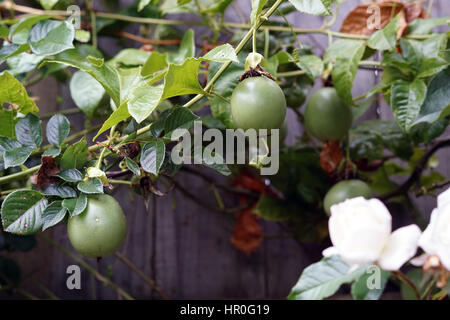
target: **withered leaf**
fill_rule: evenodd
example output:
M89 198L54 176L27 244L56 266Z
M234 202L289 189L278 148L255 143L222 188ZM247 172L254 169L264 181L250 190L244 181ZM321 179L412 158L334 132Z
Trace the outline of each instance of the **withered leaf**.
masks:
M31 177L31 182L36 185L37 188L41 189L45 189L50 185L55 184L61 181L59 177L52 176L60 172L60 168L56 165L54 157L48 156L42 156L42 162L41 166L36 174Z
M329 174L331 174L335 172L341 162L345 158L341 150L339 145L339 141L330 141L323 144L323 148L320 154L320 164L323 170Z

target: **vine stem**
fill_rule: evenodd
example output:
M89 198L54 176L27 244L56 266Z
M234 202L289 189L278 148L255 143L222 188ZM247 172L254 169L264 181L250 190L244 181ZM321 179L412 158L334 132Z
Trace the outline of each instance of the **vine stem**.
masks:
M0 184L2 184L21 179L33 174L38 171L41 165L37 165L37 166L32 167L23 171L12 174L7 176L1 177L0 178ZM96 151L101 148L106 144L107 144L109 140L107 140L100 143L90 146L87 150L91 152ZM148 131L149 131L151 125L147 125L137 131L137 136L138 136ZM116 139L115 140L119 142L127 139L131 135L126 135Z
M100 12L96 12L96 17L108 18L110 19L144 24L167 25L179 25L206 26L205 22L201 21L187 21L151 18L134 17L118 14ZM297 34L307 34L311 33L327 35L331 35L335 37L365 40L370 36L337 32L322 28L315 29L295 28L280 26L259 26L263 30L267 29L271 31L283 31L288 32L293 31ZM0 7L9 10L11 9L20 12L35 15L41 15L52 14L55 16L71 16L70 12L59 10L43 10L15 4L7 2L0 3ZM225 27L240 29L252 29L253 27L248 24L228 22L221 24ZM406 38L419 39L426 39L431 37L433 35L407 35ZM80 15L86 15L86 12L82 11L81 10ZM269 16L274 12L271 12Z
M417 299L420 300L421 298L421 297L417 288L411 281L407 276L400 271L395 271L391 273L399 280L404 283L412 289Z
M115 256L126 265L133 271L153 289L165 300L169 300L169 298L165 292L156 284L154 280L149 278L144 272L138 268L125 256L121 253L116 251Z
M78 108L72 108L70 109L62 110L54 112L47 113L40 116L41 120L44 120L48 119L57 114L68 115L73 115L75 114L82 113L82 110Z
M251 28L246 34L242 40L240 41L235 50L236 55L238 54L253 35L261 26L275 11L284 0L277 0L268 10L264 15L259 18L257 23L253 26ZM229 61L224 63L221 67L215 74L211 80L207 83L204 89L205 93L209 91L217 80L221 75L229 66L233 62ZM203 98L205 94L199 94L182 106L185 107L190 107Z
M98 280L104 283L114 289L117 293L123 297L128 300L134 300L134 298L115 283L111 281L111 280L104 276L91 266L82 259L78 257L68 250L56 242L52 239L41 233L36 236L44 240L54 247L56 248L66 255L74 260L82 266L89 272L95 276Z

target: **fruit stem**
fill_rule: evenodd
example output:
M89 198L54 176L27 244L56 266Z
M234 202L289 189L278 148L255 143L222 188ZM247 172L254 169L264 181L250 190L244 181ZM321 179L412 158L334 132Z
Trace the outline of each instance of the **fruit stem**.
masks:
M275 11L284 0L277 0L268 10L258 21L247 33L237 46L235 50L236 56L240 52L247 42L249 41L255 31L256 31L260 28L264 21L268 20L268 19ZM217 80L228 67L231 63L231 60L223 64L213 77L207 84L204 89L205 93L209 91ZM185 107L190 107L203 98L205 94L199 94L182 106Z

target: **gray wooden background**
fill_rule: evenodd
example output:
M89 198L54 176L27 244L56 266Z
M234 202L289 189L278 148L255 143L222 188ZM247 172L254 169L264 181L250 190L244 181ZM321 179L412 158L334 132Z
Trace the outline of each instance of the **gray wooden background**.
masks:
M151 198L147 209L142 198L132 194L127 188L120 188L114 192L116 199L122 204L129 224L128 239L120 251L150 278L154 279L170 298L187 299L284 299L298 278L303 268L320 258L320 252L313 252L289 238L265 238L259 251L249 256L236 250L230 243L232 225L229 219L219 214L206 210L175 191L163 198ZM89 273L82 268L82 290L68 290L66 286L66 268L75 262L42 240L38 240L37 248L28 253L17 253L11 254L19 263L26 278L22 286L39 298L46 298L45 293L37 286L36 281L42 283L59 297L65 299L113 299L120 298L112 289L92 279ZM118 259L111 257L101 261L98 267L95 261L89 260L90 264L104 274L112 273L112 280L137 299L160 299L159 295ZM42 113L74 107L67 86L58 85L54 80L48 79L30 89L40 99L38 104ZM177 177L178 181L206 201L215 204L210 188L202 180L181 172ZM288 15L288 19L295 27L318 28L323 24L323 18L295 13ZM355 82L354 95L361 94L376 83L377 75L372 71L361 70ZM327 37L323 35L300 35L301 43L310 43L315 47L314 52L320 55L327 46ZM66 234L65 226L59 226L44 233L73 252ZM373 106L364 118L391 118L390 108L383 103ZM349 0L340 7L340 14L332 29L338 30L346 14L358 4L366 1ZM450 16L450 4L448 0L434 0L432 16ZM302 131L293 113L289 112L289 133L287 142L291 144ZM444 176L450 177L449 151L443 150L439 153L440 163L439 169ZM435 204L435 198L419 198L418 203L423 213L428 214ZM278 234L283 232L277 224L261 221L265 234ZM238 3L245 16L249 15L251 0L245 0ZM234 8L229 7L226 20L240 22ZM76 115L71 117L78 129L82 128L83 117ZM117 46L110 42L100 42L113 53ZM64 97L64 103L58 104L57 97ZM199 38L203 29L199 28L196 33ZM205 171L208 175L215 176L211 171Z

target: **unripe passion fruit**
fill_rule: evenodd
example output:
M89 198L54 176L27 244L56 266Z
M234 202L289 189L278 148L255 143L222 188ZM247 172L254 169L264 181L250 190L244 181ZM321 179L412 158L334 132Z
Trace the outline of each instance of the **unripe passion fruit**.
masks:
M232 116L235 126L244 130L252 128L256 130L263 129L278 129L282 126L286 113L286 101L282 90L274 81L263 76L248 78L240 82L236 87L233 92L231 100L231 108Z
M96 258L109 256L119 249L125 239L127 231L127 225L125 217L121 208L117 201L112 197L106 194L89 196L86 209L79 215L69 218L67 226L69 239L73 247L81 254L89 258Z
M346 135L352 124L352 112L349 106L339 98L335 89L330 87L326 87L318 90L312 95L307 103L304 116L305 118L305 125L308 132L317 138L323 141L333 141L342 139Z
M325 196L324 201L324 208L327 214L331 215L330 209L332 205L337 204L346 200L349 199L362 196L367 199L372 198L372 191L368 184L360 180L348 180L342 181L336 184L329 190Z

